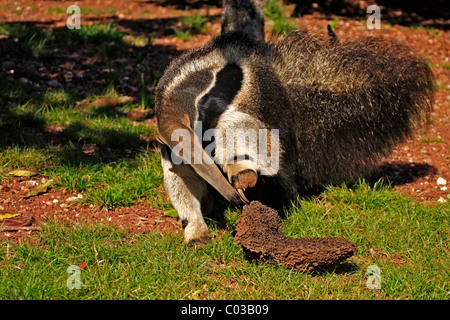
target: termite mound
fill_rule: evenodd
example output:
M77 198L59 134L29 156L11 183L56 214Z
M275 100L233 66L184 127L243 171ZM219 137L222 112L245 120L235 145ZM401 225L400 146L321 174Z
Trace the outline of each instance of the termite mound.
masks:
M280 218L277 211L266 206L257 201L254 201L243 207L242 214L237 223L235 240L240 244L243 249L246 258L251 260L254 259L262 261L271 261L284 264L287 268L305 271L319 270L333 267L357 253L357 247L351 242L343 238L338 237L318 238L291 238L287 236L280 230L279 223Z

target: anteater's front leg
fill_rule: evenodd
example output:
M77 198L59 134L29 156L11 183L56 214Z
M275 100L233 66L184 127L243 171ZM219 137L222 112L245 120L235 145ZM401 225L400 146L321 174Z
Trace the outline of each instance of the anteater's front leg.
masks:
M202 211L202 204L208 196L208 189L207 184L194 170L189 164L175 164L170 160L171 150L164 145L161 149L162 159L162 164L164 176L164 185L170 200L178 214L184 228L184 235L186 243L199 247L209 242L211 238L206 224L203 218Z

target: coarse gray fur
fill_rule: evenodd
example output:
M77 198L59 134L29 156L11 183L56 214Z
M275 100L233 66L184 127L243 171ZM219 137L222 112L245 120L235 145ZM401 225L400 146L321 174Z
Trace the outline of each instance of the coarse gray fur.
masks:
M172 131L185 125L192 126L195 120L207 121L209 127L221 130L240 128L254 128L279 129L280 170L273 176L259 176L259 165L248 159L242 163L216 166L236 189L246 189L247 198L275 206L291 201L313 186L324 184L346 182L369 172L377 161L411 133L411 120L422 110L430 110L432 99L433 75L422 58L413 53L407 46L395 41L372 37L343 41L330 41L307 32L293 32L275 43L263 43L243 32L234 31L222 34L204 46L186 53L171 63L159 83L156 94L156 113L160 134L167 147L163 147L163 167L165 171L165 183L171 201L189 228L185 230L186 242L207 242L209 235L201 215L210 210L212 198L218 197L207 185L211 185L229 201L238 199L236 194L226 188L226 179L204 178L211 176L197 167L190 168L188 164L176 165L170 161L170 154L175 142L171 140Z

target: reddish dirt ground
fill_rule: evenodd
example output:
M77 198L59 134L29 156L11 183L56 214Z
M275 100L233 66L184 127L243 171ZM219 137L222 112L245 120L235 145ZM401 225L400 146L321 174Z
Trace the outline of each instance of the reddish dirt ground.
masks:
M35 187L34 181L42 185L43 177L34 178L13 178L8 180L0 186L0 213L12 212L22 214L19 216L7 219L2 227L10 227L11 231L0 232L0 236L13 240L17 240L36 232L35 227L38 227L40 222L45 222L51 219L69 223L95 222L109 224L115 227L127 230L132 233L144 233L149 231L166 232L177 232L182 229L180 223L174 218L163 216L163 212L152 207L144 201L131 207L117 208L113 210L101 209L93 205L80 203L76 199L80 194L72 194L59 188L40 195L26 199L22 197ZM20 227L15 231L16 221Z
M450 181L450 114L449 110L450 92L450 32L448 28L437 29L415 28L396 25L383 25L380 30L369 30L359 19L341 18L334 29L337 34L342 39L367 35L379 35L400 40L406 43L429 61L436 78L436 94L430 124L417 126L413 137L395 149L391 155L385 159L377 178L387 177L392 183L393 188L403 194L409 195L420 201L429 203L450 201L448 185L437 185L438 177ZM23 199L23 195L31 189L31 183L26 181L41 181L42 177L36 178L13 178L4 180L0 188L0 212L18 212L23 216L32 215L37 222L52 218L72 222L93 221L110 223L117 227L126 228L132 232L145 232L151 230L179 232L180 226L175 219L162 216L163 212L159 211L145 203L140 203L128 208L121 208L108 211L88 205L69 204L66 199L75 196L60 189L51 189L48 193L27 199ZM152 45L145 48L150 56L157 60L162 54L168 61L182 51L203 44L220 32L220 8L212 5L207 9L192 5L193 13L208 14L211 18L206 33L195 37L185 42L171 36L173 27L180 23L180 17L188 13L174 1L100 1L87 0L70 2L70 3L102 12L83 14L82 23L92 23L96 21L118 23L121 28L128 30L143 30L152 36ZM56 7L66 8L69 3L62 1L8 1L0 0L0 22L27 22L50 28L55 27L64 27L68 14L54 12L49 14L49 9ZM304 15L296 20L299 28L325 33L327 24L332 23L334 16L317 13ZM49 70L50 76L45 77L45 82L55 77L64 85L65 74L70 71L81 57L73 53L73 62L60 65L58 70ZM0 232L0 237L17 239L37 231L23 230L17 231ZM128 75L124 70L124 76L129 76L132 89L134 83L139 83L139 77L134 77L131 67ZM73 84L81 87L89 78L89 70L84 70L86 75L83 82ZM115 8L114 12L106 13L107 8ZM126 94L133 95L137 91L129 90ZM25 66L22 71L33 72ZM91 78L100 81L97 74ZM269 30L266 39L271 39ZM289 5L289 10L293 11L293 5ZM41 81L37 74L35 81ZM37 224L31 221L31 226ZM397 16L402 13L394 12Z

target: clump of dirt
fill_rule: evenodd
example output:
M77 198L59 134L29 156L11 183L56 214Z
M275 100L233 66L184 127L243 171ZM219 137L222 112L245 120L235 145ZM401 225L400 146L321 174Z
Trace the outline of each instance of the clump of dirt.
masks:
M282 263L288 268L305 271L320 270L329 268L336 265L357 253L357 247L351 242L345 239L337 237L321 238L290 238L283 234L279 227L279 216L277 211L266 206L257 201L253 201L248 205L244 206L242 214L237 223L236 234L235 239L241 246L247 259L256 259L262 261L272 261Z

